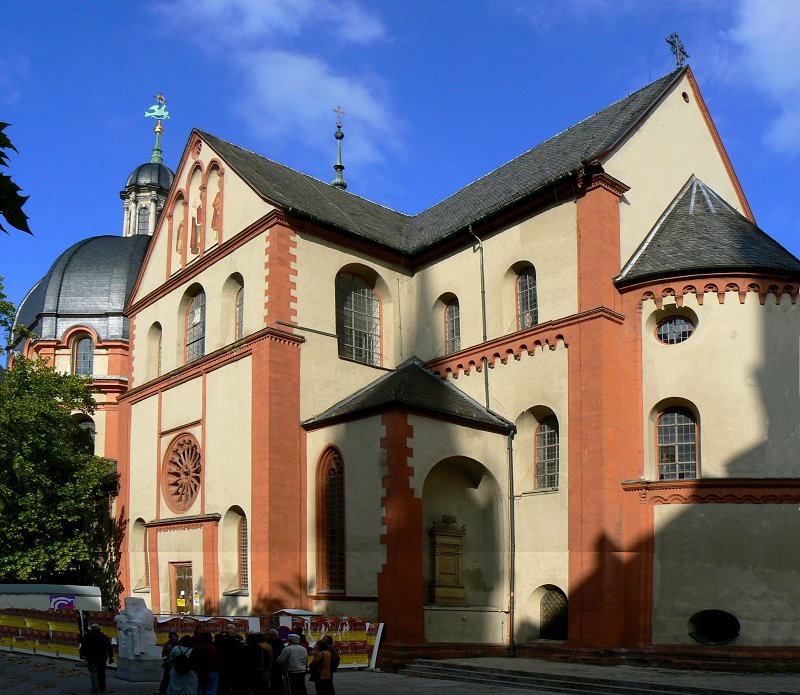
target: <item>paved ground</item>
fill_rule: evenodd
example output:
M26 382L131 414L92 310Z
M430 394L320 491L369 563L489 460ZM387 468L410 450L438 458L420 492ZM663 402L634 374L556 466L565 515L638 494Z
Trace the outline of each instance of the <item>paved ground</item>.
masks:
M514 669L568 673L643 682L661 681L727 691L732 694L741 693L800 693L800 674L737 674L628 667L599 667L557 664L540 661L517 659L512 662ZM89 682L87 670L77 662L46 657L0 651L0 694L5 695L83 695L89 693ZM530 695L536 691L502 687L479 687L462 683L410 678L394 674L362 671L340 671L336 676L337 695L388 695L412 693L416 695L454 695L473 692L489 695ZM134 683L118 680L114 670L109 672L107 692L116 695L151 695L157 683ZM498 666L509 667L509 659L481 659L490 667L495 661ZM309 687L309 695L313 693L313 687ZM543 695L548 691L539 691Z

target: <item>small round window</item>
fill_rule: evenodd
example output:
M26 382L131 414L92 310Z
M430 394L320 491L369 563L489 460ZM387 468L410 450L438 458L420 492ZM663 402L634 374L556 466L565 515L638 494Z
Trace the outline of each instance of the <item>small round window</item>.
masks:
M681 343L688 339L692 334L695 327L692 322L681 316L671 316L658 323L656 330L656 335L659 341L665 344L676 344Z

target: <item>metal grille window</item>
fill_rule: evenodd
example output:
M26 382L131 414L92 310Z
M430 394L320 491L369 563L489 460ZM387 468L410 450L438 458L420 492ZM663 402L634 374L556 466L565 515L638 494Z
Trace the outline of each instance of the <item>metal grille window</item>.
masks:
M694 326L691 322L684 318L679 316L674 316L666 319L658 324L656 334L659 341L666 344L676 344L681 343L688 339L692 334L694 330Z
M145 207L141 207L138 211L137 229L137 233L141 235L145 235L149 234L149 226L150 212L149 208Z
M540 639L566 640L568 632L568 601L563 592L558 589L549 589L543 596L540 603Z
M238 530L238 576L240 589L247 589L249 584L248 577L248 542L247 521L246 517L242 516L239 521Z
M454 298L447 303L445 310L445 353L450 354L460 350L460 310L458 298Z
M146 587L150 587L150 571L149 564L148 541L148 532L146 527L143 532L143 560L144 572L142 581L142 585Z
M94 348L92 338L85 336L80 338L74 343L73 362L73 372L78 375L91 376L93 373L93 362Z
M336 299L338 352L339 356L369 365L380 366L381 362L380 347L381 343L380 328L380 303L373 289L361 277L343 273L336 278Z
M240 340L243 336L243 304L244 302L243 287L240 287L236 295L235 306L235 340Z
M657 422L658 454L658 466L659 480L691 479L696 477L697 467L697 428L693 417L687 411L672 410L663 412L659 417Z
M345 588L345 498L343 461L338 453L332 450L327 453L320 470L318 497L318 580L319 590L323 592L343 592Z
M191 299L187 313L186 342L186 355L189 362L203 356L205 349L205 294L201 291Z
M538 309L536 279L536 275L535 268L531 266L519 272L517 279L518 330L523 330L538 324Z
M558 486L559 474L559 434L558 423L554 416L546 419L540 424L536 434L536 488L553 488Z

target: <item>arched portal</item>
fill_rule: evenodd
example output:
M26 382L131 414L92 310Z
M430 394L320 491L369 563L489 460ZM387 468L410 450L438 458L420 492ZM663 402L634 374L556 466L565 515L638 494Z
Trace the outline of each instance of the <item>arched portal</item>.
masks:
M423 541L426 600L429 604L498 607L503 604L504 588L503 580L502 505L498 485L491 473L480 462L464 457L452 457L439 462L430 470L423 487L424 537Z

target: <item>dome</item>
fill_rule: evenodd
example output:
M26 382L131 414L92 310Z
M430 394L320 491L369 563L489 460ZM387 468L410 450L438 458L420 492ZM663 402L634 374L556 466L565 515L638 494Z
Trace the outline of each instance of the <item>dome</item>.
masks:
M92 328L102 340L128 340L128 322L122 312L135 283L151 238L148 234L122 237L108 235L92 237L76 243L60 255L48 272L30 291L20 305L15 320L15 325L24 325L45 340L59 340L71 326L80 325Z
M171 187L174 178L174 174L169 168L162 164L149 162L139 166L131 173L126 182L126 188L133 187L141 187L153 185L160 188L167 189Z

